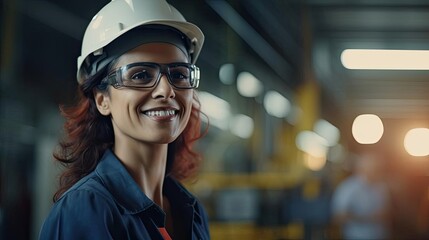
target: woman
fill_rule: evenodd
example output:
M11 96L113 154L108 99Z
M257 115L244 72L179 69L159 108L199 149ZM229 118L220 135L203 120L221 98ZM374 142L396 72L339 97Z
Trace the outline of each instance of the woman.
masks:
M200 29L184 19L180 13L166 2L159 0L114 0L105 6L91 21L84 36L81 55L78 60L79 103L74 108L62 109L67 121L64 126L68 137L61 143L55 158L66 165L67 169L61 176L60 187L54 198L55 203L41 230L39 239L209 239L209 234L206 214L200 203L178 182L192 174L198 165L198 156L191 148L192 143L200 137L199 103L194 90L198 85L200 71L194 64L200 51L204 38Z

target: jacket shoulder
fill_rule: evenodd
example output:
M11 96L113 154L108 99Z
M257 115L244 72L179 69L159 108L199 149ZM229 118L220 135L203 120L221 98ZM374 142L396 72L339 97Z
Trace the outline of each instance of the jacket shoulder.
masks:
M116 225L115 221L120 213L111 196L101 183L92 178L86 178L85 181L80 181L63 195L53 206L41 229L40 235L40 239L71 239L104 239L111 239L110 227Z

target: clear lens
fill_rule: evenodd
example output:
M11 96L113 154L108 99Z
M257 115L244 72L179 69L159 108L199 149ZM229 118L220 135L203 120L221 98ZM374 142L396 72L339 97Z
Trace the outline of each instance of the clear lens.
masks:
M191 69L187 66L173 66L169 68L169 79L172 85L178 88L189 88L193 87L191 83Z
M125 66L125 68L121 69L121 73L122 83L124 86L137 87L150 87L154 86L160 73L160 69L158 66L154 65L153 66L149 65L138 65L134 66L130 66L130 67Z

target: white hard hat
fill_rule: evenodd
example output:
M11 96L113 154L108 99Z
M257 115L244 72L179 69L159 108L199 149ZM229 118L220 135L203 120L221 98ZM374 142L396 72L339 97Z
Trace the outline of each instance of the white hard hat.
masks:
M204 36L201 30L195 25L186 21L179 11L164 0L113 0L102 8L93 18L89 24L84 35L82 43L81 56L78 57L77 74L78 83L82 84L82 65L91 55L95 56L103 54L103 48L117 38L131 30L143 25L162 25L174 28L178 30L188 38L193 48L189 50L192 63L195 63L201 50L204 40Z

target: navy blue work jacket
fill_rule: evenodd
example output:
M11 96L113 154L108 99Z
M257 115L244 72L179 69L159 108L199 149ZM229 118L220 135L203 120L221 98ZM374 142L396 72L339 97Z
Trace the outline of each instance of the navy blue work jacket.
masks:
M40 232L39 239L84 240L113 239L117 240L130 239L145 239L164 240L158 229L165 225L165 214L162 209L144 194L122 164L111 151L107 150L94 171L79 181L72 187L55 203ZM201 204L178 182L170 177L165 177L163 192L169 200L174 222L175 235L172 240L181 239L185 240L198 239L210 239L209 234L207 216Z

